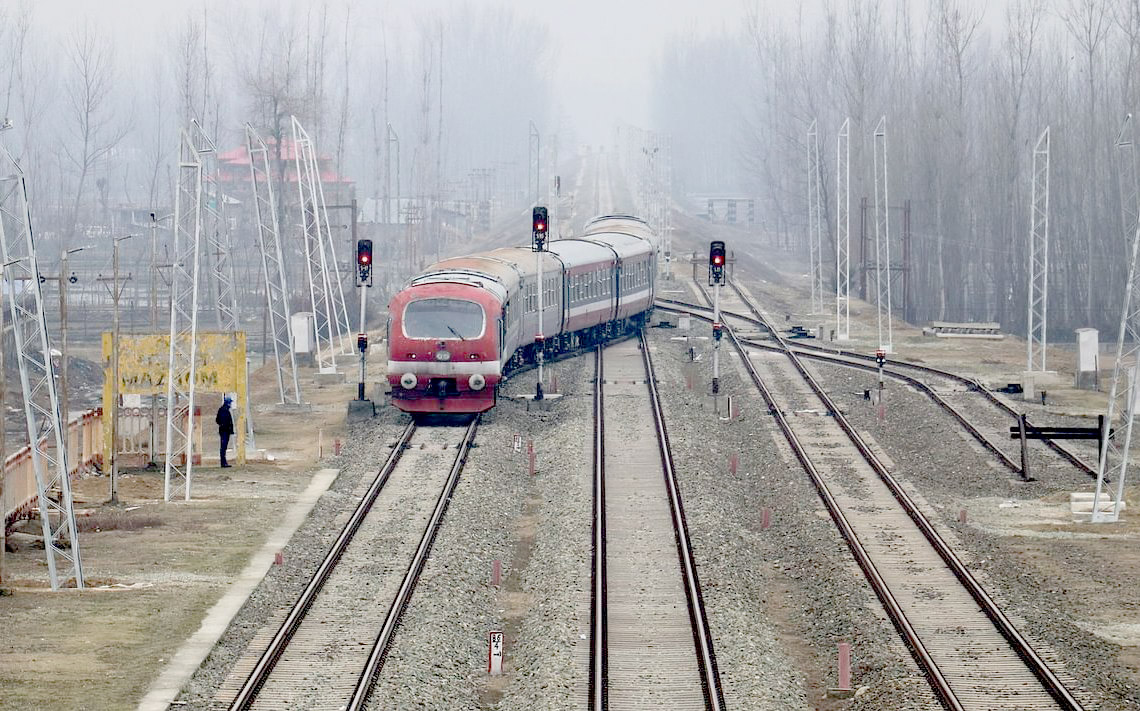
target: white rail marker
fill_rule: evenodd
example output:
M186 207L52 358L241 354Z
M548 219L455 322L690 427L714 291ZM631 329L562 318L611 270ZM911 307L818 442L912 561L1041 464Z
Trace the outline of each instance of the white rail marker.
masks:
M498 676L502 674L503 651L504 640L502 631L489 631L488 673L493 676Z

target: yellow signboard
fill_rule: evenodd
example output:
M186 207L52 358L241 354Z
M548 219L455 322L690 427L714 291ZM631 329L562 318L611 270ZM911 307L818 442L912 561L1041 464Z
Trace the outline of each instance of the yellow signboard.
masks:
M221 332L201 332L197 332L195 378L195 392L196 408L213 401L200 396L210 393L235 393L238 403L244 404L248 395L246 363L246 335L243 331ZM166 395L169 364L170 334L133 334L120 336L119 363L119 394ZM110 419L113 411L112 334L106 331L101 342L104 361L104 455L110 452L113 434ZM239 465L245 463L245 440L244 407L232 407Z

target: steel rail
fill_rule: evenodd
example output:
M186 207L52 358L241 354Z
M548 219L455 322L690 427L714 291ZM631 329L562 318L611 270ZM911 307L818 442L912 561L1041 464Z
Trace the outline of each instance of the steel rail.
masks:
M798 356L766 322L753 303L733 284L741 301L772 331L774 340L785 347L785 353L796 369L877 474L935 550L1024 662L1045 688L1062 707L1074 711L1083 711L1083 708L1006 616L968 569L941 537L898 482L863 440L800 360ZM738 340L733 335L733 341L745 362L749 361Z
M859 539L835 498L768 388L755 369L733 329L725 324L724 331L740 355L742 364L767 405L769 410L797 459L806 472L855 559L885 610L919 664L927 675L936 693L951 711L965 711L925 645Z
M230 706L231 711L241 711L250 707L297 630L300 626L313 602L323 587L389 478L416 429L415 423L411 422L405 428L392 451L336 540L332 545L320 565L252 670Z
M894 365L920 371L965 385L969 390L977 392L990 403L1015 420L1019 419L1020 414L1009 405L992 393L977 379L926 365L899 360L893 360ZM1095 478L1098 470L1084 461L1065 446L1053 440L1043 438L1042 442L1050 449L1084 473ZM874 362L876 357L854 351L830 348L822 345L803 343L797 343L791 348ZM738 318L762 327L777 337L776 332L757 311L756 317L722 310L722 316ZM655 297L659 307L669 311L670 305L711 311L710 307L674 299ZM735 283L730 284L740 295L739 289ZM1026 426L1032 426L1031 422L1027 419Z
M446 482L435 506L424 533L382 627L374 643L366 664L360 675L349 703L345 708L349 711L361 711L368 700L376 678L380 671L401 617L406 609L424 566L460 477L477 431L481 416L477 414L469 423Z
M911 385L926 395L942 409L955 419L974 439L997 458L1001 464L1014 473L1023 474L1022 467L991 441L970 421L928 385L915 377L885 367L883 373L889 377ZM813 351L798 354L812 359L838 366L854 368L874 373L878 370L876 365L848 360L832 353L818 353ZM744 345L766 351L784 353L782 347L744 338L739 338ZM691 317L710 322L712 317L693 311L687 311L678 306L659 306L662 310L673 313L683 313Z
M679 558L682 564L682 574L694 640L698 653L699 669L707 707L711 711L723 711L725 703L695 561L692 551L686 518L679 491L669 439L649 346L643 331L638 335L647 375L647 379L666 488L668 493Z
M589 708L595 711L606 709L608 685L606 578L605 491L604 393L603 346L595 348L595 383L593 400L594 418L593 431L594 437L593 482L594 507L592 528L593 546L592 562L590 643L591 655L589 674Z

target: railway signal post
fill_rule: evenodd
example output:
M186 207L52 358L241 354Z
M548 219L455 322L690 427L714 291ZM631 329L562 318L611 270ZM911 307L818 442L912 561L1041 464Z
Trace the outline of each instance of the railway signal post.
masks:
M535 400L540 400L544 399L543 384L544 336L543 327L543 285L542 254L545 250L545 244L548 234L549 223L547 207L537 206L532 209L532 249L536 252L537 272L537 295L538 327L535 339L536 343L536 359L538 371L536 387Z
M356 260L357 272L356 287L360 290L359 309L359 328L357 336L357 349L359 353L359 365L358 398L349 403L349 418L374 415L374 405L365 397L365 379L366 357L368 346L368 337L366 329L366 305L367 289L372 287L373 244L371 239L358 239L356 247Z
M715 397L719 392L719 348L723 330L719 306L719 299L720 287L725 281L724 269L726 252L724 242L719 240L710 242L709 271L709 284L714 287L713 340L714 338L712 393Z
M878 366L878 417L881 422L885 417L885 404L884 400L885 390L883 371L886 359L886 351L883 349L877 349L875 355Z

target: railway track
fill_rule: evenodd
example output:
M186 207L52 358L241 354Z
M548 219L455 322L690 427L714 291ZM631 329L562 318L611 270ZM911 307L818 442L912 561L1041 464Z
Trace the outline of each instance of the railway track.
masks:
M769 387L731 326L725 325L726 342L737 351L743 365L812 482L873 589L945 706L951 709L989 710L1010 709L1079 709L1083 708L1004 614L817 383L800 358L776 333L742 292L735 296L769 331L783 353L759 353L760 365L780 387ZM795 424L782 413L809 409L822 403L825 413L794 418Z
M230 677L239 685L224 684L219 696L230 696L229 709L335 708L362 709L402 613L407 605L461 473L478 425L477 417L466 427L419 427L409 424L301 595L268 641L256 638L250 645L251 652L238 662ZM440 491L437 498L425 492Z
M924 393L953 418L1006 468L1021 475L1023 471L1009 440L1000 436L1002 426L994 417L995 412L1009 419L1001 421L1017 424L1020 413L973 378L925 365L892 359L884 370L884 375L906 383ZM743 336L741 341L754 348L773 350L791 349L799 356L831 364L878 372L874 356L802 342L775 345ZM759 310L745 301L737 311L722 308L722 318L732 318L762 329L770 334L775 333ZM1088 463L1067 446L1052 440L1042 440L1043 444L1063 460L1090 477L1097 477L1096 467ZM679 300L658 298L659 306L665 310L682 310L700 318L711 320L711 307ZM1000 432L998 438L987 437L977 423L979 418ZM988 406L984 411L972 403L979 395ZM921 373L925 380L908 374L908 370ZM730 286L741 299L737 284L730 282ZM972 400L957 402L962 395L968 395Z
M588 708L598 711L605 709L723 709L724 702L673 463L647 344L643 337L597 349L594 403L594 550L591 610L591 643ZM622 427L607 429L606 422L620 421Z

